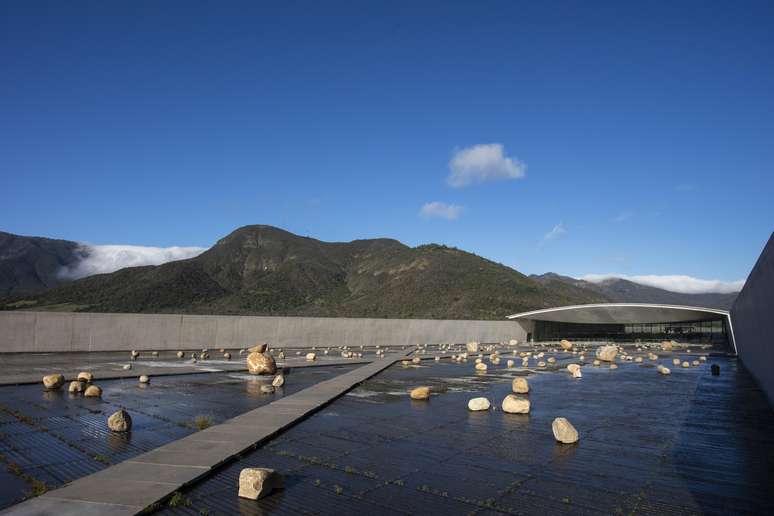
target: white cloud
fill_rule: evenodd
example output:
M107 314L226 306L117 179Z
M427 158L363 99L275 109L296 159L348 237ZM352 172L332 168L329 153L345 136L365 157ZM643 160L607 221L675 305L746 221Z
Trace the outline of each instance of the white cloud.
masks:
M562 223L556 225L548 232L543 236L542 242L545 242L559 238L567 232Z
M627 280L640 284L659 288L670 291L689 294L710 293L728 293L737 292L741 290L745 282L744 280L733 281L707 280L684 275L627 275L611 273L612 274L588 274L579 278L584 280L597 283L612 278L619 278Z
M195 257L205 251L207 248L195 247L155 247L124 245L96 245L82 244L80 251L84 258L75 264L60 271L60 276L71 279L76 279L97 274L108 273L127 267L150 265L158 265L167 262Z
M621 223L633 217L634 213L629 211L625 211L625 212L620 213L613 218L613 222L620 223Z
M435 201L424 204L419 211L419 216L426 218L441 218L449 220L456 220L461 214L463 207L458 205L448 204L439 201Z
M490 181L513 179L524 177L527 168L526 164L515 158L511 158L504 155L503 144L493 143L491 144L480 144L465 148L455 150L449 164L450 173L446 182L453 187L463 187L472 184Z

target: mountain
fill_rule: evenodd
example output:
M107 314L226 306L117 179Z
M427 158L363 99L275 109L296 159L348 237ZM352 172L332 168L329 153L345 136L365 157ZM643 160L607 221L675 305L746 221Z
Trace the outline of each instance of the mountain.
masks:
M0 297L29 293L61 285L67 281L58 275L64 267L70 266L83 258L83 252L80 245L76 242L36 237L21 236L8 233L0 232Z
M461 250L433 244L413 248L391 239L358 240L346 243L330 243L296 235L271 226L253 225L238 229L195 258L171 262L162 265L127 268L113 273L93 276L33 295L12 297L4 302L3 308L57 309L100 312L235 314L474 319L501 319L513 313L546 307L606 301L606 297L593 290L541 284L513 269Z
M717 293L691 294L680 293L643 285L619 278L613 278L598 282L590 282L552 273L547 273L542 275L531 275L530 278L553 290L569 294L592 291L614 302L621 302L667 304L716 308L728 311L739 293L729 293L725 294Z

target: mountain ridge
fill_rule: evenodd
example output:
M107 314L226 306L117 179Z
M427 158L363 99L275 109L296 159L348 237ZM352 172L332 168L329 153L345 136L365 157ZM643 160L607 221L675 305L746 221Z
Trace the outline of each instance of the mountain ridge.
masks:
M613 302L631 302L680 305L730 310L738 293L711 293L693 294L681 293L644 285L620 278L610 278L597 283L552 273L545 273L540 275L530 275L531 278L545 285L553 285L555 289L559 285L565 285L565 288L577 288L596 292L606 297Z
M6 277L0 276L0 309L27 309L101 312L218 314L477 319L500 319L513 313L565 305L601 302L656 302L714 307L730 298L720 294L706 298L711 304L695 303L702 299L619 280L597 284L552 273L528 276L512 268L465 251L438 244L427 244L411 247L391 238L358 239L348 242L326 242L267 225L247 225L234 230L198 256L154 266L130 267L65 283L59 272L89 254L75 242L0 234L0 272L6 271ZM46 280L25 280L29 288L19 288L7 271L26 270L36 263L43 263ZM1 258L14 257L14 269Z

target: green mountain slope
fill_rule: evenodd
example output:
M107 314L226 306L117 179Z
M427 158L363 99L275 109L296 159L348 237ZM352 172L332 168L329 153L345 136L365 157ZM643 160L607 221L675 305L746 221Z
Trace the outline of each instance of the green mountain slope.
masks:
M219 241L210 249L197 257L156 266L128 268L113 273L89 277L31 296L17 297L5 303L5 307L25 306L34 309L71 309L100 312L292 315L371 317L480 319L500 319L512 313L545 307L605 301L606 297L591 290L558 288L544 285L510 268L463 251L438 245L426 245L412 248L392 239L359 240L347 243L329 243L299 236L271 226L256 225L240 228Z

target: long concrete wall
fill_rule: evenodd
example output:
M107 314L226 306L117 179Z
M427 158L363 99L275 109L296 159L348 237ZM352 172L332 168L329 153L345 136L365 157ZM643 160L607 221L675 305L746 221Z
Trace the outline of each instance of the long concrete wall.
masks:
M767 395L770 402L774 405L774 233L773 233L748 278L743 289L735 301L731 311L731 317L739 356L743 363L751 372Z
M267 342L276 347L348 346L370 345L393 346L426 343L458 343L474 340L489 342L517 339L522 342L526 339L525 325L514 321L488 321L288 317L175 315L145 314L66 313L12 311L0 313L0 352L103 351L131 350L167 350L213 348L245 348L260 342Z

